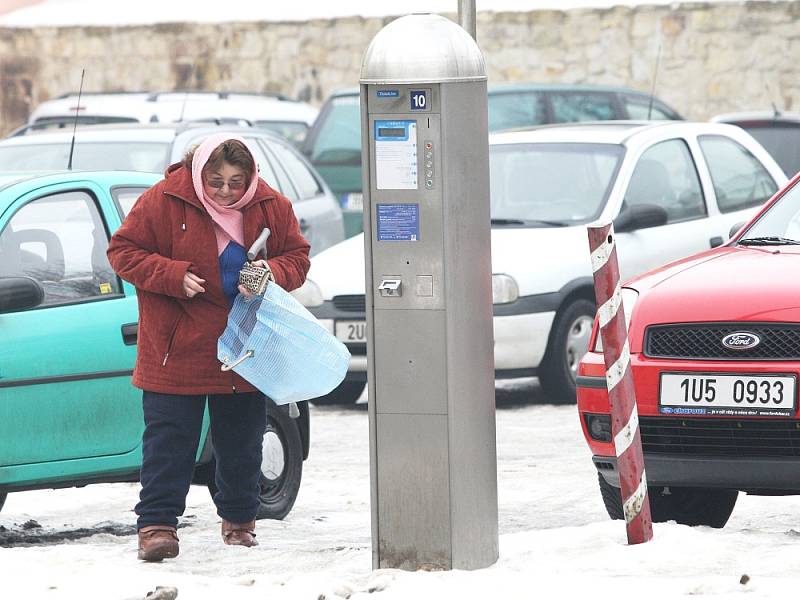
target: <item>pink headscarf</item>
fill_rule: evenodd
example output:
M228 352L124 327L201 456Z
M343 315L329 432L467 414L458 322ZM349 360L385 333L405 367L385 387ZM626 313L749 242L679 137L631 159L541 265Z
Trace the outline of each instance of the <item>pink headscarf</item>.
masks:
M236 140L248 147L244 139L235 135L220 133L208 137L195 149L192 161L192 181L197 196L213 220L219 254L221 255L228 243L232 240L243 246L244 242L243 219L241 211L254 197L258 183L258 176L257 165L253 159L252 179L249 186L240 200L228 206L222 206L205 194L203 183L202 172L211 154L219 145L229 140Z

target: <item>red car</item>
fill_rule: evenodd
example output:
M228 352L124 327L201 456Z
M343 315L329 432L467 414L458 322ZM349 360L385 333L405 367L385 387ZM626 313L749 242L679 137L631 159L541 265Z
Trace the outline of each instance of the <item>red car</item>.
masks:
M798 412L798 378L800 367L800 178L799 174L725 245L651 271L624 284L622 296L629 327L630 355L653 521L675 520L684 524L723 527L732 513L739 491L764 495L800 494L800 416ZM589 349L578 368L577 397L581 425L598 473L601 494L610 518L623 518L600 335L595 322Z

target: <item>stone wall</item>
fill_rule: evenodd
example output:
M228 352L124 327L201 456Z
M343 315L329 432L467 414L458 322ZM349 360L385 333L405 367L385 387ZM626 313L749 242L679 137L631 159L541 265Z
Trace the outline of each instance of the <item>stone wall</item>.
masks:
M671 5L515 13L478 13L477 36L487 62L490 82L527 81L624 85L649 92L658 61L656 94L689 118L702 119L724 111L769 108L773 102L779 109L800 111L800 2L751 1L731 3L678 3ZM395 17L365 19L356 17L295 23L162 24L153 26L19 29L0 28L0 134L22 124L36 103L78 88L82 68L86 69L85 91L204 89L211 90L275 91L319 105L333 88L357 85L362 54L374 34Z

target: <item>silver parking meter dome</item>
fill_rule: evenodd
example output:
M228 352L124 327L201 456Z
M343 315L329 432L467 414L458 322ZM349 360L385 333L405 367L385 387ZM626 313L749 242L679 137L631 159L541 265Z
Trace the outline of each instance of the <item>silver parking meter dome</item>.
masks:
M498 559L498 540L488 153L488 124L485 62L476 42L460 27L442 16L414 14L397 19L380 30L366 50L361 68L361 115L366 273L366 304L372 510L373 564L376 568L474 569L488 566Z
M484 58L477 44L463 28L446 18L432 14L412 14L398 19L385 26L373 39L363 57L360 80L362 84L402 83L445 82L487 80Z

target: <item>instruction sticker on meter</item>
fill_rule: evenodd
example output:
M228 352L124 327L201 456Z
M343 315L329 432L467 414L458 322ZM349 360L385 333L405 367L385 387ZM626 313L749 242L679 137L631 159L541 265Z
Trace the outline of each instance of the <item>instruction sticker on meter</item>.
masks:
M419 204L377 204L377 235L378 241L419 241Z
M376 180L377 190L418 189L417 130L417 122L413 120L376 120L374 124L375 146Z

